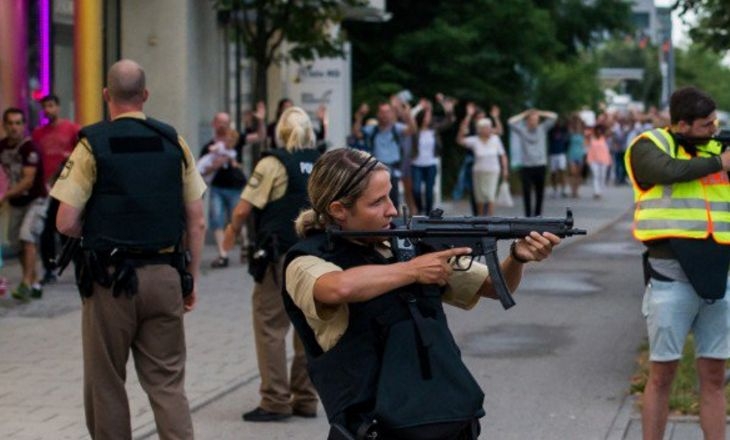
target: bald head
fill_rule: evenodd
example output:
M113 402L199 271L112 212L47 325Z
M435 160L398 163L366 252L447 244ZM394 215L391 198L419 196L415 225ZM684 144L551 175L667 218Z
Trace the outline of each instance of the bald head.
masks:
M141 66L132 60L124 59L113 64L109 70L107 77L107 87L109 98L116 103L121 104L131 104L140 105L146 100L145 83L145 73Z
M229 114L224 112L218 112L214 117L212 123L214 130L216 138L221 138L225 137L230 127L231 123Z

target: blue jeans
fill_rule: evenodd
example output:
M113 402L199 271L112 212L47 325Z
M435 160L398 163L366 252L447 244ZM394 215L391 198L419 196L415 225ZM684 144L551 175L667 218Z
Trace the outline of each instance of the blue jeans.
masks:
M418 213L423 214L429 214L433 208L434 190L435 179L437 174L437 165L425 166L421 166L411 165L411 174L413 185L412 193L417 207ZM422 185L425 185L425 206L422 198Z
M242 189L225 188L210 186L210 201L209 224L210 229L215 230L224 228L226 224L230 219L232 213L239 201Z
M613 163L615 175L615 184L622 184L626 183L627 175L624 160L625 151L615 151L613 153L614 163Z
M457 180L452 192L452 198L455 200L460 200L465 192L471 192L472 184L472 170L474 161L474 157L471 155L466 155L463 160L458 175Z

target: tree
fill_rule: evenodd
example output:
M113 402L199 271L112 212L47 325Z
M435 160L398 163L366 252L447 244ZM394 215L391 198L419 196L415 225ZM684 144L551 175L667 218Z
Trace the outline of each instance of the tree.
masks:
M730 77L730 69L722 64L723 55L697 44L693 44L685 50L680 49L676 50L676 83L677 87L693 85L707 92L717 103L719 109L730 110L730 89L726 86L725 79Z
M420 95L442 91L461 98L478 100L484 104L498 102L510 111L535 102L535 91L547 66L553 63L574 63L579 61L580 53L613 32L630 28L630 3L611 0L596 0L590 3L579 0L515 0L508 2L493 0L475 0L467 2L399 0L388 4L393 19L383 24L351 23L345 24L353 46L353 73L355 103L364 100L380 99L403 88L408 88ZM578 69L576 75L588 73L586 69Z
M538 105L559 110L572 110L582 104L594 104L599 92L594 64L585 65L585 51L614 32L622 32L630 28L630 3L616 0L595 0L588 2L581 0L471 0L466 2L443 0L400 0L387 3L392 20L381 24L346 22L345 27L352 44L353 60L354 106L364 101L371 103L407 87L417 96L430 96L439 91L466 101L473 100L487 109L491 104L499 104L507 116L522 110L528 105ZM446 143L443 156L444 180L448 185L458 164L461 149L453 146L453 135L446 134L442 137Z
M546 65L541 72L534 91L535 105L539 108L547 108L560 114L565 115L585 106L594 107L601 100L603 96L596 78L597 74L597 64L585 54L576 62L557 62Z
M718 52L723 52L730 49L730 3L726 0L676 0L674 6L680 12L680 16L686 17L690 11L696 16L696 22L689 33L692 40Z
M595 52L596 63L602 67L625 68L641 68L645 72L641 81L633 80L625 83L623 92L630 94L633 98L642 102L647 106L659 104L662 80L659 67L658 48L651 44L641 45L630 39L615 39L607 43Z
M341 35L332 32L332 25L340 22L344 19L343 7L364 5L364 0L214 0L214 7L233 24L235 31L235 38L242 42L246 50L246 54L254 61L253 72L253 101L266 100L267 94L267 73L270 66L275 63L290 59L297 62L313 59L317 57L343 56L343 39ZM287 41L287 52L281 52L283 42Z

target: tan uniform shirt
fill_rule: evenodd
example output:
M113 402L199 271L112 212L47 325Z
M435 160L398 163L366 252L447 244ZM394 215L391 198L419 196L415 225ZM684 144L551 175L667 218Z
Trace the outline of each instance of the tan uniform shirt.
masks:
M269 202L274 201L284 196L286 192L288 182L288 178L285 166L276 158L272 156L266 156L259 161L253 171L241 195L241 199L246 200L258 209L263 209Z
M79 209L83 209L91 196L96 177L96 162L87 139L82 139L75 147L58 179L54 185L50 195L62 202ZM183 196L185 204L202 198L206 188L205 182L197 170L194 159L186 142L179 135L178 140L185 156L188 165L182 164ZM116 117L130 117L142 119L146 118L142 112L129 112Z
M349 310L347 304L335 305L324 304L314 299L314 285L318 278L327 273L344 270L338 266L315 256L306 255L295 258L288 266L286 270L286 287L296 305L301 309L319 344L325 352L336 344L347 329L349 321ZM479 299L478 291L488 276L487 266L474 262L468 271L456 271L452 274L446 287L446 291L442 298L445 303L464 309L470 309L474 307ZM393 253L384 245L381 253L388 257Z

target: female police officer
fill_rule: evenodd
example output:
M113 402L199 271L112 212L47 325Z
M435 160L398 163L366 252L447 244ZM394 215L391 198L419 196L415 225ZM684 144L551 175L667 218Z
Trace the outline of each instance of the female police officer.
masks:
M261 380L260 390L261 400L259 406L243 414L243 420L253 422L272 422L286 419L292 415L304 417L316 417L317 396L307 375L304 351L298 338L294 336L294 358L291 365L291 373L287 375L286 337L290 327L279 292L281 288L280 277L284 253L297 241L293 223L301 209L308 206L306 190L308 177L319 154L315 147L315 137L310 119L305 111L298 107L290 107L281 114L276 127L279 148L267 151L256 166L233 213L231 222L225 230L223 248L227 251L233 248L235 240L248 217L253 214L255 237L255 252L249 262L249 270L255 282L252 298L253 322L257 357Z
M449 259L470 253L469 248L457 248L423 255L406 262L394 262L389 247L379 238L357 240L335 239L330 242L322 231L333 224L345 231L388 229L396 210L388 195L391 188L388 168L367 153L350 149L338 149L323 155L314 167L307 188L313 208L303 212L297 220L297 233L305 238L292 248L285 259L284 301L291 319L304 344L308 359L310 376L319 394L332 426L330 438L371 438L375 431L378 439L476 439L479 429L477 419L482 416L483 393L464 365L446 322L441 301L469 310L481 296L496 298L486 267L475 263L469 271L453 272ZM542 235L534 232L515 244L510 256L500 264L510 290L519 285L523 263L545 259L561 239L549 233Z

